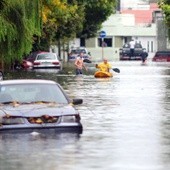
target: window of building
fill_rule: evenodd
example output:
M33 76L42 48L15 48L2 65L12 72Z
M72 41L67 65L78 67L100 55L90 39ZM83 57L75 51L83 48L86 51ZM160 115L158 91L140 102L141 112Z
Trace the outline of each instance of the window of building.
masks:
M107 37L105 38L101 39L103 38L98 38L98 46L100 47L104 46L102 47L112 47L112 38ZM103 40L103 41L102 42L102 40Z
M85 38L80 38L80 45L81 47L85 47L86 43L85 45Z
M151 42L151 51L152 53L154 49L154 45L152 40Z

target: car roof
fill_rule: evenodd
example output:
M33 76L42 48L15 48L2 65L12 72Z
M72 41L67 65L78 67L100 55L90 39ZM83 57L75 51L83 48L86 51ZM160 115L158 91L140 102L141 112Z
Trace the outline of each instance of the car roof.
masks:
M129 48L130 46L130 44L129 43L125 43L123 46L123 48ZM142 48L142 44L138 43L135 43L135 47L137 47L140 48L138 47Z
M41 52L36 55L47 54L55 54L56 56L56 53L52 52Z
M14 79L12 80L6 80L0 81L0 85L4 85L19 84L33 84L31 83L36 84L59 84L51 80L36 79Z

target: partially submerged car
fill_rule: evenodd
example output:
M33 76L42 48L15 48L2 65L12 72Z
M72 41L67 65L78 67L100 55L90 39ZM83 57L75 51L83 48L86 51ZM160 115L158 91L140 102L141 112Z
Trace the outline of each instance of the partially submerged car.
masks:
M61 86L57 83L53 81L48 80L28 79L30 80L25 79L19 80L8 80L0 81L0 133L5 132L43 132L43 130L48 130L56 132L58 131L71 132L75 132L82 133L82 125L80 121L80 114L74 106L78 104L82 104L83 100L81 99L75 99L71 100L66 94Z
M89 52L88 52L86 48L82 47L75 47L77 48L72 48L71 51L68 56L68 61L75 61L76 59L80 54L81 53L83 53L83 59L86 59L90 61L91 60L91 56Z
M32 69L33 68L33 64L36 57L39 53L44 52L42 51L37 51L30 53L28 56L24 57L24 58L19 66L19 69L25 69L23 70Z
M45 69L46 68L55 68L60 69L62 68L62 64L57 55L55 54L57 53L47 52L40 52L42 53L38 53L34 61L33 62L33 69L37 69L41 68Z
M170 51L157 51L152 59L153 62L170 62Z
M146 53L146 49L142 47L143 46L139 43L136 43L135 46L134 50L134 54L135 55L131 56L130 48L130 44L129 43L125 43L122 48L121 48L119 53L120 59L121 60L141 60L141 59L143 55L143 53Z

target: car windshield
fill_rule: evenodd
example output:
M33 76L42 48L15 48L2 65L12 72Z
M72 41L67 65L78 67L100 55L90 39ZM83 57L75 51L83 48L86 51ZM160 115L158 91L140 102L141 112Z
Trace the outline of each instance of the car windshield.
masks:
M18 84L6 85L2 85L0 88L0 103L8 103L13 102L24 103L43 102L53 102L61 104L67 104L68 102L67 98L66 97L60 87L56 84L40 84L32 83L34 84L28 83L30 84Z
M56 59L56 56L52 53L47 53L43 54L39 54L36 59L37 60L51 60Z
M86 53L85 49L75 49L70 52L73 54L77 54L84 53L85 54Z
M142 45L140 44L135 44L135 48L142 48Z
M158 52L154 55L157 57L165 57L166 55L166 57L170 56L170 51L165 51L163 52Z

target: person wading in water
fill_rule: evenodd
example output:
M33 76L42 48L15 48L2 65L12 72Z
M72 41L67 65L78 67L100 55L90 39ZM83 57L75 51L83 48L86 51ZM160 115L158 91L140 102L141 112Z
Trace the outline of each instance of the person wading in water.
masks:
M75 64L76 70L76 75L82 75L83 74L82 69L83 71L83 67L87 72L87 69L85 65L84 64L83 59L84 61L83 57L83 53L80 53L79 57L77 57L77 58L74 64Z

